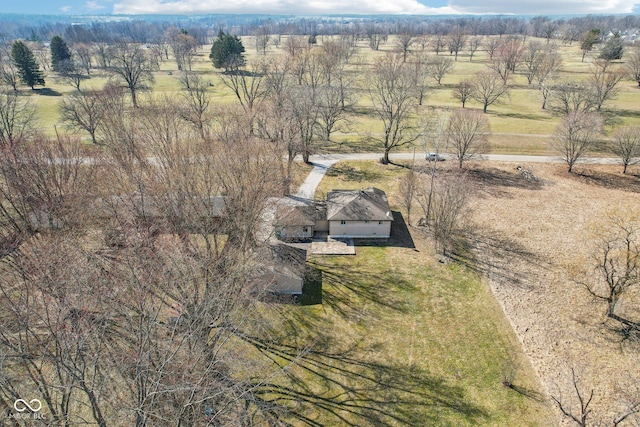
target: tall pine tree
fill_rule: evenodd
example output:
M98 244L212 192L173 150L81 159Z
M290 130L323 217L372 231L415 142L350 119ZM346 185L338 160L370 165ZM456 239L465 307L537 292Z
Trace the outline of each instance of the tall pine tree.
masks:
M31 50L20 40L13 42L11 54L13 61L16 66L21 81L33 89L35 85L45 85L44 74L40 69Z
M226 71L235 70L239 67L244 65L245 61L243 55L245 49L240 39L236 36L229 34L227 34L220 30L217 38L212 45L211 52L209 56L215 68L224 68Z
M51 60L52 69L58 72L68 68L71 61L72 55L65 41L59 36L55 36L50 40Z

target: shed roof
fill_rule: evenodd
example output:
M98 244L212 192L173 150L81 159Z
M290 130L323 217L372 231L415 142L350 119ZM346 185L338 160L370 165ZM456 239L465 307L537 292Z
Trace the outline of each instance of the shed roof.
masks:
M351 221L374 220L374 221L385 220L392 221L393 219L385 192L374 187L361 190L334 190L328 193L327 198L327 218L329 221L336 220L347 220Z

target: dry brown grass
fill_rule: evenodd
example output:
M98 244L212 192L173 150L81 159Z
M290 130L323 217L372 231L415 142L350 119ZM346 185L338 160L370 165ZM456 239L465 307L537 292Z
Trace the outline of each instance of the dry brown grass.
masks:
M473 202L473 221L477 226L474 235L475 242L481 250L477 252L477 266L488 275L492 289L522 343L524 349L550 394L557 394L561 388L566 399L570 393L568 372L571 366L582 372L585 388L594 388L593 419L609 422L622 409L617 386L640 372L639 345L631 340L625 340L615 323L606 319L604 306L594 301L577 282L592 265L598 227L604 226L611 215L634 214L640 207L638 170L636 166L624 177L619 166L590 165L578 167L575 174L567 174L565 165L534 164L522 165L536 177L537 181L523 180L514 163L477 163L469 165L471 179L478 190ZM627 307L633 302L636 308L638 301L627 301Z

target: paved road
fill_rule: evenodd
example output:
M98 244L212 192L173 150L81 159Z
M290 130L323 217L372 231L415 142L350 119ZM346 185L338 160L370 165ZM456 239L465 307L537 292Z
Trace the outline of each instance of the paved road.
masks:
M377 160L381 158L381 153L351 153L349 154L320 154L311 156L310 160L314 167L307 178L301 186L295 196L305 199L313 199L317 187L331 166L340 161L345 160ZM484 154L478 157L482 160L521 163L565 163L561 157L554 156L512 155L488 154ZM595 164L620 164L620 159L616 158L583 158L580 163ZM414 157L414 153L394 153L390 155L390 160L412 160ZM418 164L425 162L423 154L415 153L415 161Z

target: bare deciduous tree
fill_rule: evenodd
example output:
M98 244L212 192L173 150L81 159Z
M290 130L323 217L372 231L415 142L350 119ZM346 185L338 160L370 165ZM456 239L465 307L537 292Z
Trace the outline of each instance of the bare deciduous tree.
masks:
M8 49L3 47L0 51L0 81L1 83L10 87L15 91L19 90L18 89L19 77L17 69L14 62L11 57L11 53Z
M550 92L550 98L554 107L562 114L567 115L573 112L588 112L594 109L594 100L589 85L584 82L575 82L566 80L551 84L549 88Z
M454 55L454 59L457 61L458 56L459 52L463 49L466 42L466 36L464 32L461 28L456 28L447 35L447 43L448 49L451 55Z
M640 126L634 125L636 126L624 126L616 130L612 144L612 151L620 158L623 165L623 173L626 173L628 166L639 162L640 152Z
M418 200L425 216L423 222L425 229L433 235L437 252L445 255L453 249L455 237L464 226L462 223L468 208L470 196L469 187L463 175L454 175L443 178L431 175L422 180L418 192Z
M623 295L631 288L640 284L640 236L637 224L625 220L621 218L613 218L609 229L602 233L598 250L595 259L596 264L595 268L598 276L596 284L589 284L585 287L593 297L607 303L606 315L610 318L617 320L628 326L636 326L638 325L616 314L616 308Z
M525 50L521 40L515 37L511 37L507 40L502 42L493 55L487 65L490 69L500 76L505 84L508 82L510 76L515 73L521 61L522 56Z
M543 61L544 53L544 46L541 42L533 40L529 42L522 56L522 62L524 67L524 71L523 73L527 79L529 85L531 85Z
M434 58L429 58L427 65L429 75L436 81L438 85L441 85L441 82L445 75L447 75L454 68L454 64L452 60L447 57L443 57L437 56Z
M576 111L568 114L557 127L551 140L551 144L555 151L559 153L568 166L568 171L572 172L574 165L592 149L598 144L597 137L601 134L603 123L602 117L596 113L588 113Z
M448 146L458 163L459 168L462 168L464 161L471 159L486 149L487 138L489 131L489 125L486 116L478 111L465 109L458 109L450 116L447 128L447 136Z
M572 379L572 385L574 397L577 400L578 408L574 409L571 403L564 399L560 392L557 396L553 395L551 397L565 417L573 421L577 425L581 427L586 427L591 410L589 407L595 394L593 389L586 393L581 387L581 379L576 374L574 368L571 369Z
M78 59L78 64L85 70L87 75L89 76L92 65L92 50L90 46L86 44L82 43L76 43L73 47L75 54Z
M413 204L416 197L416 192L418 189L418 174L412 170L414 169L409 169L400 179L398 190L399 192L401 206L407 211L407 224L411 225L411 213Z
M60 113L63 121L69 129L87 131L91 137L92 143L97 144L96 134L104 115L102 93L94 91L87 91L85 92L73 94L68 98L63 99L60 105Z
M29 101L18 96L18 92L6 87L0 91L0 146L9 146L34 134L35 130L35 109Z
M208 116L211 102L210 83L205 81L197 74L186 72L180 80L186 91L183 96L185 100L185 107L182 111L182 117L194 126L203 140L206 140L209 134L208 128L210 120Z
M265 56L271 38L272 30L271 26L267 22L257 28L254 33L255 39L256 51L261 54Z
M411 115L418 104L412 77L400 55L388 55L376 62L370 84L369 91L376 113L383 123L384 135L382 141L384 152L382 160L385 164L389 162L389 153L393 148L408 144L414 141L417 137L413 132L415 128Z
M263 83L265 72L266 63L262 61L258 61L251 64L252 71L242 68L237 67L229 72L221 76L223 84L232 90L243 109L249 114L254 110L255 106L265 95L267 87Z
M109 70L115 76L125 84L130 93L134 107L138 107L137 98L138 93L148 87L147 85L153 82L153 76L150 70L149 64L144 51L139 47L120 42L115 49Z
M453 97L459 100L462 104L462 108L464 108L467 101L472 98L472 95L474 87L473 83L469 80L465 79L457 83L452 92Z
M165 32L165 39L171 49L179 71L186 70L190 71L191 69L192 58L195 53L198 46L197 40L183 29L179 29L175 27L170 27Z
M468 42L468 46L470 57L469 61L472 61L475 54L482 46L482 38L475 36L477 37L471 37Z
M318 105L318 125L321 129L327 142L331 141L331 135L336 131L342 131L346 129L350 122L346 114L343 104L344 100L342 92L339 87L331 86L325 86L320 88L317 99Z
M432 37L431 42L431 43L433 50L436 54L436 56L445 49L447 45L447 41L445 36L441 33L437 33Z
M408 53L410 48L414 41L415 35L414 31L410 28L405 28L397 35L396 44L397 50L402 53L403 62L406 62Z
M473 92L471 97L483 105L483 112L486 113L489 106L500 101L503 97L508 95L508 88L507 86L499 75L495 73L479 73L475 75Z
M78 67L81 65L76 63L72 60L66 60L60 62L57 67L61 80L66 83L72 86L79 92L81 92L81 83L89 77Z
M413 76L418 100L418 105L422 105L423 101L428 89L428 85L427 80L430 75L430 66L432 59L429 55L423 52L412 55L412 59L409 63L409 68Z
M622 71L617 69L612 69L612 63L609 61L600 59L593 61L592 66L591 75L588 82L593 101L596 111L600 111L604 103L608 100L614 98L617 93L616 87L625 74Z
M637 82L640 88L640 47L636 47L636 48L627 53L626 58L625 66L628 72L629 77L633 80Z
M485 47L489 56L489 59L492 60L496 54L503 43L503 39L494 37L488 37L485 43Z

